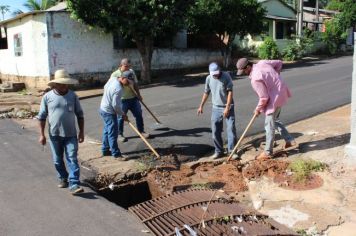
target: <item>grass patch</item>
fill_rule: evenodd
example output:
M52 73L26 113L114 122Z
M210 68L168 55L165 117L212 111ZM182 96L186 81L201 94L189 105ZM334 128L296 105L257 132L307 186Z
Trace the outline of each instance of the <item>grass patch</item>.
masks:
M28 94L28 91L26 89L22 89L22 90L17 92L17 94L22 95L23 95L23 96Z
M309 159L309 160L298 159L290 163L288 167L293 173L293 178L295 182L305 182L310 175L314 172L317 171L321 171L325 170L326 166L326 164L322 163L321 162Z

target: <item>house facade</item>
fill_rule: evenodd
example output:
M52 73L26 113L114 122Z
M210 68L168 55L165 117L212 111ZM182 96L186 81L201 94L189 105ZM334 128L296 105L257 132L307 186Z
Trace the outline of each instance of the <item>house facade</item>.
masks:
M0 22L1 33L0 42L0 80L7 81L25 82L26 87L45 88L57 69L65 68L71 75L79 80L81 84L100 84L105 82L112 71L116 69L121 58L126 57L130 58L134 69L140 71L140 56L137 48L125 48L114 43L114 36L103 32L99 29L93 29L70 18L70 14L66 9L65 4L60 5L45 11L39 11L22 14L14 18ZM152 61L152 70L158 70L181 69L208 65L209 62L222 60L219 50L211 50L191 48L187 48L187 37L185 31L177 34L173 40L174 47L168 48L158 48L154 50Z
M266 37L270 37L274 39L280 51L287 46L291 41L293 37L296 33L296 22L297 24L296 11L292 7L280 0L258 0L266 10L266 15L264 19L264 28L262 34L258 35L248 35L242 39L238 39L234 42L238 45L243 48L256 48L260 46L263 42Z

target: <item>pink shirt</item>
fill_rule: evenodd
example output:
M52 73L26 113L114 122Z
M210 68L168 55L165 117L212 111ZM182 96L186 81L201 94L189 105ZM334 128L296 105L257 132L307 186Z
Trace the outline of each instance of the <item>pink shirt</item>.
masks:
M264 113L268 115L274 112L276 108L281 107L286 104L287 101L291 94L288 87L281 77L280 72L282 68L282 61L278 60L262 60L252 66L252 70L250 74L251 84L254 90L257 94L259 98L259 101L257 105L256 110Z

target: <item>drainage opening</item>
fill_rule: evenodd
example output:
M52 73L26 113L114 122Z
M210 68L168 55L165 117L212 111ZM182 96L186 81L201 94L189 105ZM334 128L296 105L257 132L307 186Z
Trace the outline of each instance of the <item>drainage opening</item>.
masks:
M126 209L127 209L132 206L152 199L152 196L147 181L140 181L142 182L129 183L118 186L115 186L111 188L107 188L102 190L97 190L98 193L110 201Z

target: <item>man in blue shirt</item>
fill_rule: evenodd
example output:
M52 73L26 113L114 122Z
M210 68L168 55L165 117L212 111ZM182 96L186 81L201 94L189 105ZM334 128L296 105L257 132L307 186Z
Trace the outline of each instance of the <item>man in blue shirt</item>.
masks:
M215 148L215 152L211 158L216 159L224 156L224 152L222 136L221 134L223 130L223 121L225 117L227 128L228 146L228 152L232 151L236 142L235 114L234 112L233 89L233 85L231 77L227 72L222 72L219 67L217 63L214 62L209 65L209 74L206 79L205 90L199 107L196 113L199 115L203 113L203 107L206 102L208 98L210 93L212 94L212 111L211 120L212 136ZM233 159L237 158L237 154L233 154Z
M80 174L80 170L77 159L78 147L78 142L81 143L84 141L84 118L82 109L77 96L73 91L69 90L69 85L77 84L77 80L71 79L65 70L57 70L55 73L55 79L49 82L48 85L53 89L44 95L42 99L39 113L37 117L39 121L40 133L39 143L43 145L46 145L46 137L44 131L47 117L48 117L49 133L49 138L53 159L54 165L57 171L59 182L58 187L63 188L69 187L71 194L77 194L85 191L79 186L80 182L79 178ZM63 154L65 153L67 165L69 173L67 171L63 159ZM77 118L79 129L78 138L75 122L75 118Z
M104 93L101 101L100 108L100 114L104 125L103 129L102 142L102 156L113 156L114 158L118 158L118 160L127 160L127 158L123 156L118 146L117 140L118 136L118 122L117 115L122 116L124 120L128 120L126 114L122 111L121 104L121 99L122 95L123 85L128 85L128 77L132 76L132 72L128 71L124 71L119 77L113 77L108 80L104 87Z

